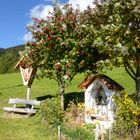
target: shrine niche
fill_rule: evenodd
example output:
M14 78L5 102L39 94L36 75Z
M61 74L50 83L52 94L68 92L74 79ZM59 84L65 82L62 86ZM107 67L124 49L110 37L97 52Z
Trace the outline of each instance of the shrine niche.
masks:
M35 77L37 70L37 68L33 68L31 64L30 63L30 62L26 56L23 56L18 62L15 67L16 68L20 68L21 75L23 83L23 85L27 86L27 98L29 101L30 95L31 86Z

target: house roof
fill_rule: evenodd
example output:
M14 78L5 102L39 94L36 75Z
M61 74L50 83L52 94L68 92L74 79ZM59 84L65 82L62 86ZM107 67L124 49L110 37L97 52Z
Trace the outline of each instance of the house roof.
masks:
M124 87L119 84L115 81L109 77L105 75L97 74L95 75L90 75L85 78L78 86L78 87L83 89L87 89L90 84L97 79L101 82L109 88L107 89L120 90L118 91L124 90Z

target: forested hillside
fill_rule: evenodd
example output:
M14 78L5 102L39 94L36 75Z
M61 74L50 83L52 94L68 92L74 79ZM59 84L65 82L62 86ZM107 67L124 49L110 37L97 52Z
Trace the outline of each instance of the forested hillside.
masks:
M10 47L12 48L2 49L1 47L0 51L1 49L0 54L0 74L15 72L18 71L14 69L15 64L16 64L19 59L19 51L25 50L24 49L24 45L18 45L20 46Z

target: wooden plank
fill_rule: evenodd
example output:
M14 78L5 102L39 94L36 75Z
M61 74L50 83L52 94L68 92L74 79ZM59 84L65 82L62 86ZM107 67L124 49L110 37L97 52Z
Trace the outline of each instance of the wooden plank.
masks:
M36 112L36 110L35 109L23 108L19 108L7 107L3 107L3 110L10 112L24 113L31 114L35 114Z
M25 104L36 105L40 105L40 101L34 100L29 100L21 99L15 98L17 99L9 99L9 104Z

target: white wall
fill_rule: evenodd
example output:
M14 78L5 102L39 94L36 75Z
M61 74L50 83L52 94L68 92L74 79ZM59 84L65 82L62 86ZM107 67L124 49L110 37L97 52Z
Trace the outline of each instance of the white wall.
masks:
M112 90L108 89L106 85L102 84L97 78L87 89L85 92L85 122L90 123L92 122L91 118L91 114L89 113L91 110L95 110L96 113L96 111L99 106L96 105L95 98L95 93L98 91L96 91L99 86L100 86L101 84L104 89L107 96L108 104L108 105L103 107L103 108L106 112L107 109L108 119L111 121L113 121L113 117L114 119L112 109L113 104L112 97L113 96L115 92Z

